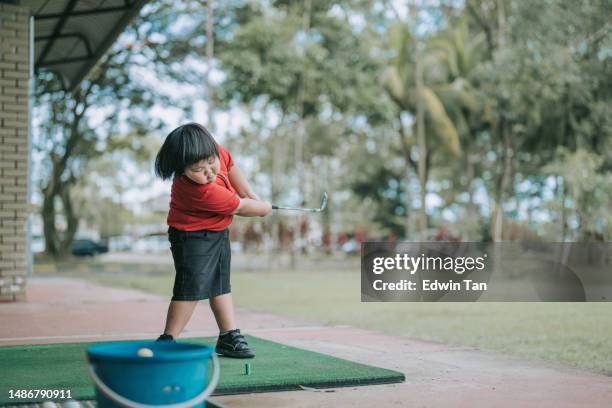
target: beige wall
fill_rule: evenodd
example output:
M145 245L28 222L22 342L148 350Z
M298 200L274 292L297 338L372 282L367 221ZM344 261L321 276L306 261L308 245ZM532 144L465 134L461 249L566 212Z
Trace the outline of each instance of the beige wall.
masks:
M29 35L29 8L0 3L0 180L0 301L25 300L25 283L27 267L27 250L26 246L28 199L27 193L28 183L28 121Z

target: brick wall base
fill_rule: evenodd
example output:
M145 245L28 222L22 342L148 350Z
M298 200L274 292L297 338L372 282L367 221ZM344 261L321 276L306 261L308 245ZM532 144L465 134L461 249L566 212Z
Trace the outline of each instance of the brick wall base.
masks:
M0 159L0 301L13 301L25 299L27 264L27 255L28 179L29 125L28 108L29 70L29 8L4 3L0 3Z

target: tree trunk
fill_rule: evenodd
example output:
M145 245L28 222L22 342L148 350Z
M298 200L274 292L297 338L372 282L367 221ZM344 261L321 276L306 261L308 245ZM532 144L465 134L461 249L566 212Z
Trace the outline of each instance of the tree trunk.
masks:
M499 132L503 141L503 162L501 172L499 179L495 202L495 208L492 221L493 230L492 231L492 238L494 242L502 241L503 208L502 208L505 197L505 191L509 182L511 161L510 141L508 131L507 124L503 117L499 120ZM497 0L497 18L498 28L497 45L499 50L505 49L506 38L505 40L506 33L505 12L503 0ZM501 105L503 110L503 102Z
M561 226L560 224L561 241L564 242L567 235L567 210L566 206L567 190L564 179L560 176L561 182L561 215L560 220Z
M43 223L43 229L45 241L45 252L53 258L59 258L59 245L57 241L57 233L55 223L54 195L49 195L45 189L43 203L41 210L41 215Z
M498 242L502 240L503 232L503 204L505 200L505 194L509 185L512 168L512 158L513 154L511 146L511 139L505 121L502 120L500 124L500 130L503 141L501 173L498 178L494 212L492 220L492 238L494 242Z
M45 189L42 209L41 214L43 221L43 228L45 239L46 253L56 259L64 258L70 254L70 248L78 228L79 218L73 207L70 196L70 188L74 183L74 178L67 182L55 182ZM60 233L55 226L56 217L55 200L58 196L62 201L62 211L66 220L67 226L66 231Z
M73 207L70 195L70 188L74 183L75 179L71 177L70 181L62 184L60 196L62 200L62 206L64 215L66 219L67 227L61 239L60 252L59 250L60 257L67 257L70 253L70 248L78 228L79 218Z
M58 196L63 200L67 200L68 205L64 204L64 213L69 206L69 211L72 211L69 194L69 187L75 180L71 174L70 180L62 182L62 176L65 172L68 165L68 161L72 156L74 151L78 150L77 148L82 136L79 132L79 125L89 106L87 98L93 86L93 82L90 82L89 86L76 95L74 106L72 110L73 118L70 128L65 130L69 135L62 154L51 153L51 158L52 168L47 180L47 185L42 190L44 195L42 213L46 250L44 251L56 259L66 255L68 246L69 247L76 232L67 235L68 241L60 237L55 225L55 200ZM78 225L74 226L70 224L76 221L70 217L74 217L74 213L68 213L66 220L69 226L77 229Z
M404 237L407 241L411 236L411 219L410 215L411 207L411 202L410 187L411 179L409 162L405 160L404 167L404 192L405 196L404 203L405 210L404 225Z
M410 147L408 144L406 137L405 130L401 117L401 112L399 112L398 119L400 128L399 133L400 139L400 143L404 160L404 195L405 193L404 202L405 213L404 222L404 238L408 240L411 235L411 218L410 214L412 207L411 203L410 184L411 183L410 166L411 159L410 154Z
M213 112L214 106L213 102L214 92L210 79L210 74L212 69L214 54L214 45L213 24L214 20L213 7L213 0L206 0L207 10L206 33L206 52L207 66L205 74L205 84L207 95L207 125L210 132L214 133L214 119Z
M288 144L286 138L278 129L282 127L284 120L283 116L277 129L273 130L272 137L274 138L273 147L274 151L272 161L271 199L273 203L278 203L280 196L282 177L286 167L286 161ZM280 239L280 215L275 211L272 216L272 226L273 252L280 252L282 243Z
M322 228L323 236L330 239L329 244L325 249L327 253L332 253L333 245L331 240L332 222L332 205L328 201L328 206L326 210L321 215ZM325 157L323 166L321 166L321 170L323 170L322 178L319 178L325 182L324 191L331 190L331 183L334 179L331 173L330 168L330 161L329 157Z
M417 35L417 31L415 28L415 72L416 94L416 130L418 150L419 154L418 161L418 167L420 207L418 214L418 222L421 239L425 238L427 227L426 202L426 192L427 150L424 125L424 109L422 97L423 89L423 77L421 55L421 47ZM418 28L418 10L416 1L411 10L415 26Z
M297 178L300 201L300 205L304 206L305 200L304 177L303 178L304 169L304 141L305 137L304 116L304 108L306 67L304 63L300 79L298 91L298 129L295 141L295 158ZM302 17L302 29L305 33L310 30L310 17L312 6L312 0L304 0L304 11ZM302 239L301 233L302 215L298 214L295 218L294 227L294 241ZM297 253L301 248L295 248L295 241L293 246L292 244L290 263L292 269L295 268L297 261Z
M474 184L473 184L475 176L474 161L476 158L472 155L468 154L467 157L466 181L465 188L468 194L467 213L468 217L470 221L477 219L479 216L478 211L478 207L475 202ZM469 237L469 239L474 239L477 237Z
M419 231L422 237L426 233L427 227L426 200L426 172L427 150L423 129L424 124L422 118L423 114L422 109L422 105L419 109L420 102L417 106L417 133L419 157L418 164L419 190L420 206L418 214L419 227Z

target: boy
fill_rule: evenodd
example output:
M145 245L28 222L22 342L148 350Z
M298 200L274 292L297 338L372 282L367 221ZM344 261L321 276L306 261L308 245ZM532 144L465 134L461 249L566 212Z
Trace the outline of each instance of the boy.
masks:
M242 216L265 216L271 212L271 204L260 199L252 190L242 171L234 164L230 153L221 147L204 127L195 123L189 123L174 130L168 135L155 160L155 173L163 179L173 178L170 206L167 220L169 237L176 273L172 299L168 310L165 330L157 341L174 341L188 322L199 300L208 299L220 332L215 351L222 355L237 358L251 358L256 356L236 326L230 283L230 266L231 258L228 228L232 221L234 214Z

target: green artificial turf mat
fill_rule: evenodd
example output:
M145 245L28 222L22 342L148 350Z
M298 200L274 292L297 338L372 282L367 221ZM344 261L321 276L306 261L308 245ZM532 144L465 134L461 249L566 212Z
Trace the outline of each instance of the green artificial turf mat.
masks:
M292 347L251 336L245 336L258 355L253 359L235 359L220 357L221 377L214 395L232 394L252 392L295 390L302 386L320 388L403 382L405 378L402 373L349 361L331 356ZM43 399L21 400L9 399L9 390L27 389L70 390L73 399L95 399L94 387L86 371L85 351L91 345L100 343L64 343L58 344L9 346L0 347L0 404L14 404ZM201 344L214 345L216 338L192 338L183 340ZM245 375L245 363L251 364L251 375Z

